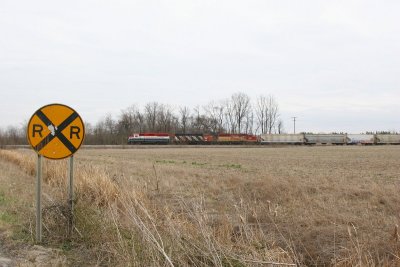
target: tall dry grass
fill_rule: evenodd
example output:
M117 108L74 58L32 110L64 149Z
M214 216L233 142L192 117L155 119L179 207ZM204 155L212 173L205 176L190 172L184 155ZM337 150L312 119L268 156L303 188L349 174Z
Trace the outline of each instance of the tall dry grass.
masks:
M78 247L81 246L88 254L88 260L95 258L100 265L143 266L292 266L296 263L301 265L301 258L296 251L291 240L281 235L282 245L271 232L279 234L279 230L273 222L278 210L270 205L259 204L256 209L253 204L242 199L238 202L225 203L235 208L235 214L223 214L210 210L206 205L205 197L200 193L189 198L183 195L162 193L157 185L141 187L122 175L118 177L109 173L106 168L87 164L75 171L75 228L72 236L68 236L66 229L68 213L64 204L66 199L66 180L67 166L66 161L44 161L44 180L54 191L51 196L47 196L50 204L44 208L44 238L48 243L59 244L67 241ZM33 176L36 170L36 156L25 152L0 150L0 158L12 162ZM355 259L343 259L343 265L350 263ZM265 219L270 222L267 226L274 228L266 230Z

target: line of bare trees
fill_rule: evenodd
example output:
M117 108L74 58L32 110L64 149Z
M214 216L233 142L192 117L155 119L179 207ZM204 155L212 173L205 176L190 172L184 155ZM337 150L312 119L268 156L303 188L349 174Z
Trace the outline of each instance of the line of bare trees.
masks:
M150 102L141 107L134 105L122 110L116 119L109 113L95 124L85 123L86 131L85 144L125 144L128 136L133 133L148 132L187 133L279 133L283 132L283 124L279 117L279 107L277 102L273 96L258 96L254 104L246 93L239 92L232 95L229 98L218 101L212 101L203 107L197 106L192 108L185 106L175 109L169 105L156 102ZM8 130L0 131L0 144L22 144L26 143L25 130L10 127Z
M175 109L168 105L156 102L152 102L145 104L141 109L139 106L133 105L121 111L118 118L114 119L109 113L95 125L87 124L86 131L86 144L121 144L126 143L127 137L133 133L148 132L187 133L282 133L283 129L283 124L279 117L279 107L277 102L273 96L259 96L254 105L247 94L239 92L232 95L227 99L217 101L213 101L202 107L198 106L191 108L185 106Z
M19 127L17 126L8 126L7 128L3 129L0 128L0 147L6 145L23 145L27 144L26 131L26 127L27 126L23 125Z

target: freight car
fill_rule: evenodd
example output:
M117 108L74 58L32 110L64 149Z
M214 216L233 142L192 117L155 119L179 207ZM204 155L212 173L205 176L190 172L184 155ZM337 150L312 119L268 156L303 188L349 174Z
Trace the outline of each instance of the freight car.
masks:
M260 143L263 144L293 144L300 145L305 143L305 141L304 134L262 134L260 137Z
M371 145L375 143L375 138L373 134L347 134L347 144L350 145L359 145L357 144L364 145Z
M307 144L311 144L309 145L316 144L331 144L340 145L347 144L346 134L305 134L304 136L306 145Z
M378 144L400 144L400 135L398 134L376 134L375 137L375 143Z
M309 145L322 144L333 144L340 145L347 144L346 134L262 134L261 137L261 144L289 144L300 145L305 144Z

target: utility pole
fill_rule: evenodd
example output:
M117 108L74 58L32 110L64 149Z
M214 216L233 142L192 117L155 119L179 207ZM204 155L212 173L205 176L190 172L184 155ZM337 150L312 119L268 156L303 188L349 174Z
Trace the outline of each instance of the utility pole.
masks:
M294 135L296 132L296 118L298 117L291 117L293 118L294 128Z

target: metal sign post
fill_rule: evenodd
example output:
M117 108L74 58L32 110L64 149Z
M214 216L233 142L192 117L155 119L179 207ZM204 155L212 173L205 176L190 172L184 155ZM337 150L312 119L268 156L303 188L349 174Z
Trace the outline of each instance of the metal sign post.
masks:
M73 157L72 155L69 159L68 171L69 181L69 187L68 191L69 195L68 200L69 211L68 226L68 233L70 237L71 237L73 230L74 219L73 216L73 203L74 199L73 190Z
M38 155L37 162L37 171L36 192L36 241L40 243L41 241L42 243L42 218L41 197L41 191L42 171L42 157L39 153Z

